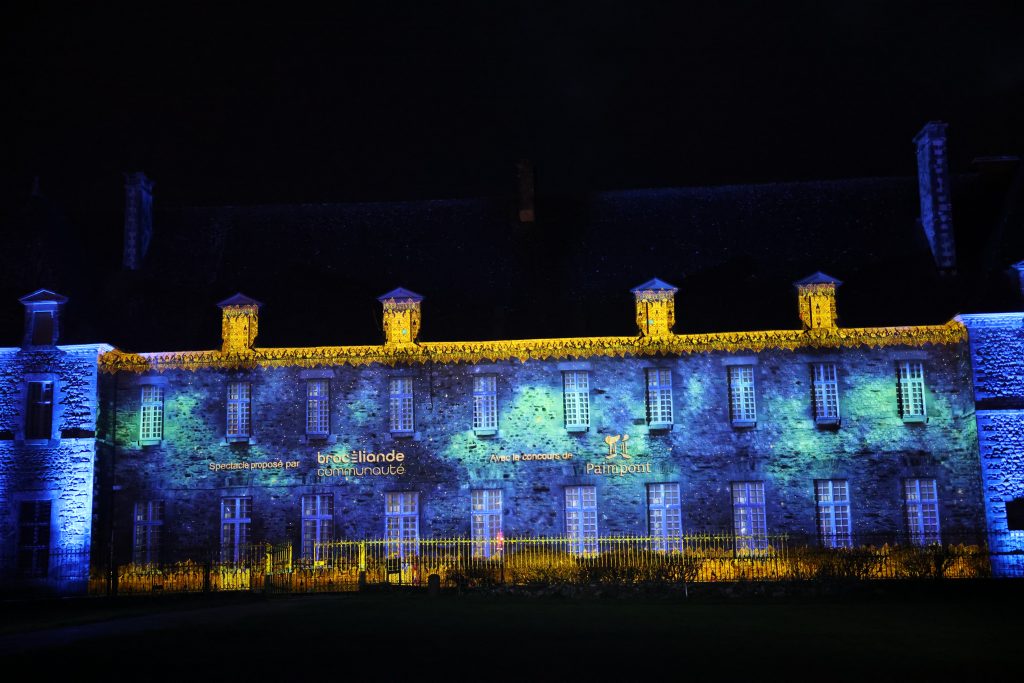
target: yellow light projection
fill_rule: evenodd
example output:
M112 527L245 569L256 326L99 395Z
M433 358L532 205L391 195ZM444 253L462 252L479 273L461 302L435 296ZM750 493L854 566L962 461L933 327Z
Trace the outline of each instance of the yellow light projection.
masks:
M794 350L812 348L835 348L909 346L918 347L930 344L958 344L966 341L968 331L960 322L953 320L942 325L901 327L853 328L824 327L812 329L669 335L654 337L596 337L464 342L429 342L383 345L285 348L248 348L226 352L222 350L145 353L129 353L116 350L103 354L100 359L100 369L107 373L158 371L173 369L193 370L213 367L223 369L288 366L308 368L333 365L365 366L370 364L471 363L517 359L521 361L572 358L677 355L713 352L758 352L766 350Z

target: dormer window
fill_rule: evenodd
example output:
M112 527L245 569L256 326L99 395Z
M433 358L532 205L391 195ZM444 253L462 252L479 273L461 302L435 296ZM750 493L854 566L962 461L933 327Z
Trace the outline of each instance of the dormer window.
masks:
M54 321L52 311L43 311L32 313L32 333L31 340L33 345L49 345L53 343Z
M64 304L68 301L67 297L45 289L41 289L23 297L19 301L25 306L25 326L23 340L23 344L27 346L52 346L57 344L59 335L58 316Z

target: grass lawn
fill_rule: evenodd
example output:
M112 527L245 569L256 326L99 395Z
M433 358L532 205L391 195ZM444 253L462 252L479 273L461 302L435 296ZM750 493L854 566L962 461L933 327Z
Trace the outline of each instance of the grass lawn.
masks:
M1024 632L1021 628L1020 590L967 592L956 587L917 595L813 600L527 598L518 596L444 595L432 598L420 592L273 597L223 596L210 599L104 602L62 610L53 604L34 613L23 605L4 619L6 634L0 637L0 656L12 664L47 662L47 670L109 671L110 675L160 679L218 675L327 673L378 680L490 678L552 680L576 679L582 672L601 677L643 678L653 675L706 676L727 680L758 678L853 680L898 678L920 680L1024 673Z

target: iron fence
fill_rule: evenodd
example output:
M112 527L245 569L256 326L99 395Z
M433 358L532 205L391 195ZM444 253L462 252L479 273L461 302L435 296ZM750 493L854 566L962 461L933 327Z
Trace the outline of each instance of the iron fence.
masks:
M419 585L436 573L443 584L452 586L510 584L594 584L680 583L720 580L776 580L784 577L781 562L788 552L788 538L781 536L768 538L765 545L746 544L732 536L693 535L671 538L658 538L631 536L592 538L582 545L576 537L529 537L482 541L459 538L427 539L397 542L381 539L358 541L337 541L320 545L313 554L318 559L299 566L316 579L333 584L356 584L360 579L369 584L393 583Z
M90 554L88 549L78 548L54 548L42 553L35 549L30 557L20 556L0 557L0 593L44 593L71 594L84 592L89 584L91 572Z
M432 574L448 587L577 585L618 586L656 585L685 588L689 583L972 578L995 576L1024 576L1024 553L1019 538L966 536L924 546L893 537L859 538L849 547L832 547L832 539L772 535L747 538L724 534L697 534L673 537L619 536L581 539L570 537L511 537L484 541L462 538L341 540L314 545L309 557L294 556L291 543L256 543L241 549L233 561L224 561L219 549L177 550L174 561L148 564L123 564L112 567L91 566L85 551L52 551L47 571L41 576L20 576L10 563L0 562L4 587L35 586L66 593L89 591L95 594L136 594L243 591L310 592L352 591L364 586L391 584L425 586Z

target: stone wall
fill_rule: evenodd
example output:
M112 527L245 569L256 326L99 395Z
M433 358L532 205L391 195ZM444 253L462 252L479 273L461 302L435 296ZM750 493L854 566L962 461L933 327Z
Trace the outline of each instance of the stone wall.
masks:
M1024 570L1019 553L1024 551L1024 531L1010 531L1007 524L1006 503L1024 496L1024 313L1000 314L976 314L960 316L969 330L969 340L972 358L979 441L979 453L982 470L985 511L992 549L997 552L1007 553L1002 562L1016 565L1004 567L1008 573Z
M0 557L0 561L9 566L17 553L20 502L34 500L51 500L50 548L88 553L92 528L97 408L97 356L110 347L100 345L0 349ZM50 439L26 443L24 423L27 404L26 383L31 380L54 381L53 426Z
M302 494L333 493L336 538L382 537L386 492L418 491L420 537L469 536L471 490L502 489L504 536L565 534L564 488L589 484L596 487L599 535L647 535L646 483L672 482L680 484L684 532L732 533L731 481L764 481L768 533L815 534L814 479L848 479L854 532L867 541L906 533L901 481L913 477L937 479L942 533L949 538L981 529L984 521L967 345L934 345L923 348L849 349L822 351L768 351L744 357L720 352L665 358L598 358L576 361L512 361L471 365L343 366L314 370L285 367L244 370L172 370L149 374L119 373L113 377L116 414L113 483L120 487L112 507L118 551L123 559L131 545L133 504L142 500L165 500L164 550L211 548L219 543L220 500L227 495L253 498L252 538L299 543ZM316 455L359 452L404 454L402 474L324 476ZM811 362L832 361L838 365L841 424L833 429L816 426L812 413ZM924 363L928 420L923 423L904 423L897 409L896 363L907 358ZM754 363L758 423L752 428L734 428L729 419L727 364ZM654 367L672 370L674 423L671 430L650 430L645 415L645 370ZM564 424L562 370L585 369L589 372L590 429L570 434ZM252 383L252 438L246 443L230 443L225 436L227 383L237 381ZM304 435L306 380L329 375L331 438L315 442ZM499 426L494 436L477 436L472 429L474 373L496 374ZM164 386L164 438L158 445L139 444L141 384L154 381ZM415 409L415 434L394 437L389 428L389 378L412 377ZM605 436L628 436L628 460L621 454L609 459ZM603 474L600 465L635 465L628 474ZM530 460L521 454L560 454L559 459Z

